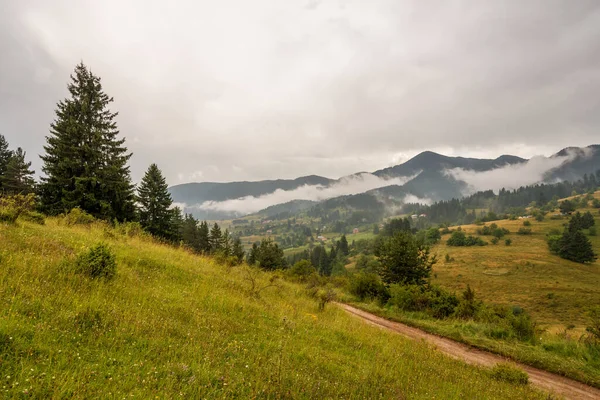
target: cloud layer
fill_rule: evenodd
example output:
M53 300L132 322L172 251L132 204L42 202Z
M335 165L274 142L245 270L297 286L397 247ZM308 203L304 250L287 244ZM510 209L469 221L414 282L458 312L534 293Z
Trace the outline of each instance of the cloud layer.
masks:
M468 194L483 190L492 190L497 191L503 188L510 190L544 181L546 172L558 167L564 163L573 160L578 154L567 150L567 155L560 157L550 157L536 156L524 163L520 164L507 165L503 167L481 172L470 170L466 170L458 168L446 170L445 173L458 180L466 182L468 186Z
M197 209L205 211L216 211L234 213L239 215L243 215L257 212L273 205L285 203L294 200L307 200L318 201L345 195L349 195L361 193L384 186L395 185L402 185L412 179L412 177L405 177L390 179L386 180L367 173L344 177L334 184L329 186L315 185L305 185L293 190L283 190L279 189L272 193L257 197L250 196L218 202L212 201L207 201L202 204L193 206L187 206L188 209Z

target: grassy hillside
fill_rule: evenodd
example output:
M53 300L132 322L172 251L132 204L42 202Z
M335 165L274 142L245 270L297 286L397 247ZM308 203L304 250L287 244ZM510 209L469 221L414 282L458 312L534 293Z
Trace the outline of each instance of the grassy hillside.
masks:
M512 305L518 305L529 311L539 323L553 330L563 330L567 326L573 324L581 329L585 322L585 308L594 304L600 304L600 261L590 264L580 264L565 260L550 252L546 242L546 234L552 229L563 229L563 224L568 222L568 218L550 219L551 213L541 223L530 217L532 235L519 235L515 233L523 226L524 220L510 220L494 221L498 226L506 228L512 232L505 237L512 240L511 246L506 246L503 239L496 245L465 247L450 247L445 244L450 235L444 235L442 242L433 248L440 261L434 267L433 282L455 290L464 290L467 284L475 289L479 297L489 302ZM600 236L589 236L596 253L600 253ZM591 211L595 218L596 226L600 228L600 215L597 209L588 208L577 211ZM480 226L468 225L461 228L468 233L477 236L476 231ZM446 253L455 258L453 262L444 262ZM492 236L480 236L489 243ZM600 191L595 196L600 198Z
M270 276L241 267L230 269L182 250L160 245L145 237L133 234L127 235L97 223L90 226L65 227L58 219L49 219L45 226L19 221L14 225L0 225L0 387L3 397L62 398L270 398L546 398L532 389L492 380L489 371L469 366L441 355L434 349L367 325L330 305L322 313L303 287L283 282L276 288L264 289L258 297L250 294L251 281L254 277L258 286L267 284ZM118 267L116 276L112 281L94 280L74 272L74 257L100 241L105 241L116 255Z

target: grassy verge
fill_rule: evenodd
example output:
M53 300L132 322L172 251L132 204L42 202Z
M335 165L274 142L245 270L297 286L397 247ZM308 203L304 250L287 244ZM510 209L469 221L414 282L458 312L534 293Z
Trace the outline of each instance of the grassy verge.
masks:
M599 346L591 347L580 341L552 334L541 334L535 344L531 344L517 341L509 341L490 338L487 334L493 327L481 322L452 319L439 320L431 318L426 314L418 312L405 312L392 308L384 308L374 303L362 303L349 301L348 303L382 317L422 329L427 332L452 339L468 345L495 353L532 366L565 376L596 387L600 388L600 350Z
M365 324L332 306L319 313L317 302L308 296L302 286L285 282L256 294L250 292L252 280L258 288L267 285L272 276L243 267L228 269L207 258L195 256L184 250L163 246L143 236L124 235L101 224L70 227L61 225L57 219L48 219L45 226L19 221L14 226L0 224L0 397L13 398L319 398L418 398L541 399L548 397L526 386L511 384L494 379L491 371L470 366L444 356L425 344L413 342ZM105 242L116 256L117 270L114 280L91 279L74 271L75 257L99 242Z

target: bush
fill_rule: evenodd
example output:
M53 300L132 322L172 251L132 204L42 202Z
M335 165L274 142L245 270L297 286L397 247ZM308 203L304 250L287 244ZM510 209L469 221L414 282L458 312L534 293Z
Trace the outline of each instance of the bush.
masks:
M396 284L390 286L390 298L388 301L388 305L396 307L401 310L408 311L418 311L425 312L435 318L440 319L450 317L454 312L459 302L458 298L454 295L437 286L400 285Z
M593 226L589 228L588 232L589 236L595 236L597 235L597 231L595 226Z
M109 280L113 278L116 274L116 270L117 266L116 261L116 257L107 245L103 243L99 243L87 251L79 255L76 260L76 268L77 272L82 273L94 279L97 278L103 278Z
M506 239L505 241L505 245L508 246L510 246L512 244L512 240L510 239Z
M468 236L462 231L455 231L447 241L447 246L483 246L488 244L480 238L472 236Z
M516 234L523 235L530 235L532 231L531 228L520 227ZM526 222L528 222L527 220Z
M23 214L33 211L35 204L35 197L32 193L27 195L22 195L0 196L0 222L13 223Z
M41 225L45 225L45 216L42 214L37 212L31 211L32 212L28 212L21 215L21 219L30 222Z
M507 363L497 363L491 370L491 377L497 380L519 385L527 385L529 381L528 374L522 370L517 367Z
M63 216L62 220L65 224L69 226L74 225L88 225L92 224L95 220L93 216L89 214L77 207L71 210Z
M308 260L300 260L293 265L287 272L288 276L297 279L301 282L306 282L309 276L317 273L317 270L313 266Z
M497 245L499 241L500 240L496 237L495 237L491 239L491 243L495 245Z
M388 290L380 279L378 275L371 273L359 273L351 277L349 290L351 294L357 297L361 301L368 299L380 299L385 302L389 296Z
M523 222L523 226L527 227L531 226L531 222L527 220L526 220L524 221Z

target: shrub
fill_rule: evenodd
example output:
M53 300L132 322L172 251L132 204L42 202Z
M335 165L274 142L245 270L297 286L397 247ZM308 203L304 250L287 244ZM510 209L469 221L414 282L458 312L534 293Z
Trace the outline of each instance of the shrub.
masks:
M491 377L497 380L519 385L527 385L529 381L529 378L527 373L517 367L507 363L497 363L491 370Z
M42 214L34 211L30 211L21 215L21 219L37 224L41 225L45 225L45 216Z
M468 236L462 231L455 231L447 241L447 246L483 246L488 244L480 238L472 236Z
M516 234L523 235L530 235L532 231L531 228L520 227ZM526 222L528 222L527 220Z
M506 239L505 241L505 245L508 246L510 246L512 244L512 240L510 239Z
M425 312L435 318L440 319L446 318L452 315L459 302L458 298L454 295L437 286L429 286L405 285L395 284L390 286L390 297L388 301L388 305L396 307L401 310L408 311L418 311Z
M500 240L496 237L495 237L491 239L491 243L495 245L497 245L499 241Z
M73 225L89 225L95 221L95 218L91 215L80 209L80 208L76 207L71 210L63 216L62 220L65 224L70 226Z
M378 298L386 301L389 296L389 293L387 289L380 279L378 275L371 273L358 273L351 277L349 289L350 293L355 296L361 301L368 299L376 299Z
M76 266L77 272L82 273L94 279L97 278L104 278L108 280L112 279L116 273L116 257L107 245L103 243L99 243L85 252L79 255L76 260Z
M527 220L526 220L524 221L523 222L523 226L527 227L531 226L531 222Z
M317 273L317 270L313 266L308 260L300 260L293 265L287 272L288 276L295 278L302 282L306 282L309 276Z
M595 236L597 235L597 231L595 226L593 226L589 228L588 232L589 236Z
M16 221L22 214L33 211L35 204L35 196L32 194L23 195L0 196L0 222L15 223Z

